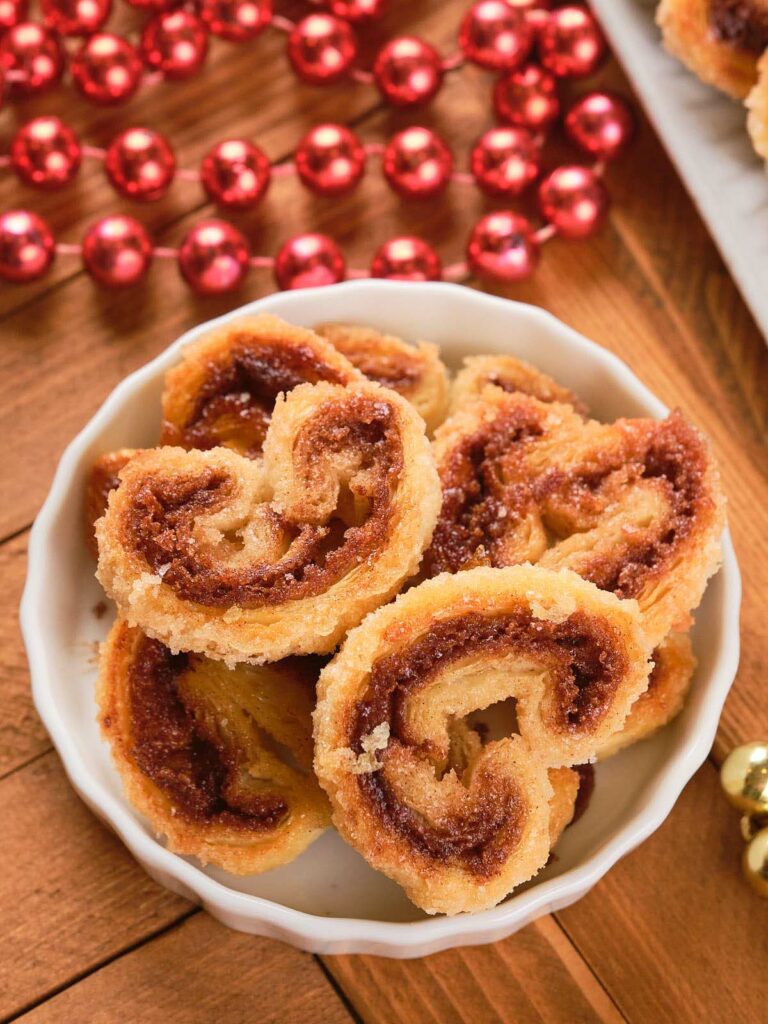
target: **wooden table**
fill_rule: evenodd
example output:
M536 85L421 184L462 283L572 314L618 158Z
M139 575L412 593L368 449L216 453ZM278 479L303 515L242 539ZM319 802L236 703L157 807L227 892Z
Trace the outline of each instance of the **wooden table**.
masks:
M741 881L738 819L719 794L716 765L735 742L768 736L768 700L764 676L768 658L768 488L767 477L768 351L668 160L645 122L632 151L607 174L616 203L607 228L592 243L550 243L536 277L507 294L545 307L622 357L665 402L685 408L712 435L730 497L730 520L745 581L742 663L712 753L657 834L619 865L581 902L493 946L456 950L409 963L366 957L318 958L269 941L230 932L191 905L155 885L74 795L31 704L27 667L16 623L28 532L60 452L117 382L192 325L273 288L267 274L254 273L243 295L216 300L190 297L171 262L156 265L144 285L125 294L97 291L73 259L61 257L47 279L26 288L3 287L0 293L0 433L2 444L0 677L0 1018L35 1021L150 1022L321 1021L410 1022L765 1021L768 1007L768 908ZM280 34L269 33L250 47L214 46L206 75L181 85L149 87L126 110L97 110L64 93L4 113L6 136L14 119L57 108L62 94L67 116L91 144L104 145L118 127L146 123L171 135L182 166L194 166L213 140L238 133L256 138L274 160L288 155L307 126L323 119L348 121L370 142L425 118L452 138L462 161L472 140L489 124L490 76L471 68L453 75L429 113L393 114L364 86L320 90L299 86L286 67ZM465 231L485 206L472 189L458 185L443 199L420 206L396 202L373 168L356 194L343 201L314 200L291 181L278 181L260 211L238 219L266 254L290 233L311 225L336 235L356 266L365 266L374 245L403 229L425 234L448 259L460 258ZM92 163L70 189L49 196L25 191L7 173L0 182L2 208L26 204L49 216L59 239L75 241L94 218L121 206ZM167 199L140 210L161 244L175 244L191 220L211 212L193 183L178 182ZM450 53L463 1L423 0L412 13L396 3L384 35L405 22ZM620 70L609 65L602 80L626 90Z

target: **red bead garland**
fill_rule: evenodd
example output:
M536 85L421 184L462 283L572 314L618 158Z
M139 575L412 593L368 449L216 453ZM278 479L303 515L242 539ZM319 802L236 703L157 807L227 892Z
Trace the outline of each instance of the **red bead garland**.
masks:
M272 0L199 0L198 5L199 16L213 35L234 42L241 42L255 38L269 25L272 19Z
M584 77L594 72L606 54L606 43L602 32L594 17L586 8L570 5L553 10L543 24L539 33L538 44L540 59L544 67L559 77Z
M88 35L100 29L111 13L111 0L40 0L44 24L64 36L75 36Z
M372 260L370 271L372 277L400 280L416 281L439 280L442 275L442 264L437 254L429 244L416 236L401 236L389 240L379 247Z
M25 20L28 14L28 0L0 0L0 32L8 29Z
M27 184L44 189L55 189L67 185L76 175L81 162L81 148L75 132L56 116L41 116L30 121L17 132L11 147L11 163L19 178Z
M607 216L610 200L604 184L592 169L577 165L569 165L556 168L543 180L539 188L539 203L542 214L561 236L570 239L582 239L591 236L603 223Z
M71 62L71 72L75 85L84 96L96 103L106 105L122 103L128 99L136 92L141 80L143 65L136 48L129 41L111 33L96 33L90 37L74 55Z
M354 132L340 124L320 124L311 129L300 142L295 155L296 170L302 182L315 194L327 197L339 196L348 193L358 184L364 173L366 161L365 150Z
M208 47L208 35L203 20L187 10L172 10L159 13L146 24L141 36L141 49L144 60L149 67L160 72L169 80L179 80L195 75L206 59Z
M412 127L397 133L385 147L382 164L383 173L393 190L406 199L424 199L433 198L443 192L449 183L453 167L453 159L450 149L437 133L425 127Z
M634 119L628 104L620 97L608 91L595 91L584 96L575 102L568 112L564 123L566 133L570 139L588 154L599 159L610 160L620 155L626 147L634 133Z
M394 106L405 107L427 103L439 90L443 80L444 70L439 54L427 43L413 36L404 36L392 40L380 50L375 62L373 71L375 83L384 98Z
M64 67L64 52L58 35L41 25L31 22L21 22L8 29L0 40L0 67L5 72L11 96L24 96L44 91L56 84L61 77Z
M82 250L83 263L90 276L100 284L113 288L124 287L136 284L146 274L152 259L152 247L150 239L143 225L132 217L120 215L113 215L101 219L88 230L83 241Z
M209 197L220 206L233 209L248 209L256 205L263 197L270 183L271 173L268 157L255 145L246 139L229 139L216 144L206 155L201 164L200 175L203 186Z
M505 0L480 0L470 8L465 16L460 29L459 42L462 50L467 59L484 68L497 71L514 69L520 66L529 55L533 47L535 35L534 29L523 12L514 8Z
M308 287L316 287L337 283L345 279L346 267L342 253L334 241L326 235L315 233L305 233L288 240L280 249L275 259L274 270L276 280L280 288L287 290Z
M109 179L118 192L127 198L142 201L156 201L164 195L172 183L175 171L175 158L169 143L158 133L147 129L136 128L123 131L112 141L105 155L105 169Z
M537 179L541 169L541 149L535 138L527 129L514 126L505 126L491 129L476 142L471 155L471 170L476 182L483 192L495 198L505 198L519 195Z
M184 278L197 293L205 295L217 295L234 290L240 286L248 269L250 254L249 246L243 234L232 225L222 220L210 219L194 225L184 238L178 253L179 270Z
M293 28L288 41L288 56L297 75L304 81L314 85L324 85L337 81L347 74L356 56L357 48L354 34L348 23L341 19L328 14L318 13L307 16Z
M555 77L551 73L532 63L499 79L494 89L493 98L494 109L501 121L537 131L544 130L557 119L560 109L560 104Z
M34 213L21 210L12 210L0 214L0 278L15 283L27 283L44 275L49 269L54 257L55 249L53 237L45 221Z
M519 281L531 276L539 260L539 246L530 223L527 219L511 211L498 211L486 215L474 226L467 248L467 260L473 272L506 283Z

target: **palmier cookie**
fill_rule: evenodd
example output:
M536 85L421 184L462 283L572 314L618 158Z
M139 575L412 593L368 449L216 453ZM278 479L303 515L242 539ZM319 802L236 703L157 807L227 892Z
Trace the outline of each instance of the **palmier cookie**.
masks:
M148 818L154 830L167 838L168 848L237 874L255 874L292 861L329 825L329 805L311 770L312 752L311 717L317 668L297 658L264 667L239 666L233 670L197 655L175 654L118 618L102 650L98 689L99 721L130 802Z
M572 405L579 413L586 413L586 407L578 396L532 365L515 357L504 355L483 355L464 358L463 366L452 383L450 409L453 413L461 406L478 398L487 387L499 388L506 392L520 392L534 397L543 402L558 402Z
M366 382L343 387L329 384L302 385L278 400L265 442L263 460L252 461L224 448L203 452L164 447L135 456L120 474L120 487L111 493L107 512L97 525L99 552L98 577L126 619L174 650L193 651L233 663L274 661L291 654L326 653L371 610L390 599L415 570L430 539L441 501L439 482L421 418L407 401L388 389Z
M672 633L652 653L653 668L649 677L648 688L638 699L633 706L622 729L600 745L596 755L602 760L639 741L648 738L673 720L682 709L691 684L696 662L688 634Z
M441 361L437 345L422 341L416 344L410 344L395 336L384 334L369 327L343 323L328 323L317 325L316 330L328 340L369 379L397 391L411 402L423 418L431 434L447 414L449 388L447 369Z
M661 0L657 13L657 22L661 29L666 48L701 79L735 98L744 98L756 80L758 58L768 46L768 2L764 0Z
M506 569L481 568L424 582L372 614L353 632L320 676L314 722L316 774L331 800L335 827L375 867L402 884L411 900L429 913L454 913L490 908L547 863L553 836L553 790L548 769L589 761L601 743L621 727L632 704L647 686L648 671L639 612L635 601L622 601L572 574L519 565ZM466 740L466 715L508 698L515 698L519 734L472 747ZM461 754L456 756L454 737L458 725Z
M95 524L105 514L110 492L118 486L120 472L130 459L137 453L137 449L124 448L105 453L97 457L86 477L84 519L86 543L94 558L98 558L98 548L95 532Z
M184 348L180 363L167 372L162 399L163 421L160 444L204 450L223 445L251 458L260 455L277 397L303 383L329 382L342 385L362 379L362 375L329 342L307 329L291 325L271 314L240 317L216 329Z
M677 411L664 420L623 419L609 425L584 419L569 406L542 402L519 393L505 394L494 389L456 412L438 429L433 446L443 489L443 504L431 546L424 558L424 572L429 575L481 565L502 566L528 561L550 568L570 568L604 589L639 601L651 650L673 629L685 629L720 558L720 536L724 523L724 498L715 461L704 437Z

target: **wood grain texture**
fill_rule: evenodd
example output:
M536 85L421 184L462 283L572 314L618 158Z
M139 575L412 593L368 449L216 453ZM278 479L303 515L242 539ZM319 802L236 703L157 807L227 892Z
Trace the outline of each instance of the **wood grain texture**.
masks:
M91 1024L114 1024L117 1020L139 1021L143 1024L210 1024L215 1021L230 1024L348 1024L351 1018L315 959L281 944L228 930L200 911L152 941L130 952L20 1018L27 1024L59 1024L63 1021L87 1021Z
M274 942L231 933L151 882L73 794L32 708L16 618L28 526L43 498L60 451L117 382L192 325L273 289L269 273L253 271L240 295L202 300L185 291L171 262L157 262L143 286L122 294L94 289L74 258L61 258L45 281L0 291L0 418L3 495L0 511L0 544L0 818L5 826L0 852L0 904L3 908L3 955L0 959L0 1017L25 1011L31 1021L344 1021L355 1015L367 1022L545 1022L754 1021L768 1001L765 979L755 967L766 962L767 909L740 880L738 818L720 797L713 765L702 768L659 833L613 870L584 901L494 946L456 950L411 963L366 957L326 958L323 964ZM717 734L716 761L736 742L768 733L768 710L763 679L768 650L764 597L768 590L768 350L654 134L643 119L634 148L606 176L615 204L603 234L587 244L551 243L533 280L495 292L543 306L617 354L668 404L682 406L714 439L730 501L730 520L744 575L743 662ZM380 141L408 123L428 123L451 139L461 169L473 140L490 124L491 76L470 67L453 76L429 111L391 112L363 85L317 90L297 85L285 62L283 36L269 33L249 47L214 44L206 75L179 86L152 86L125 109L103 111L65 95L66 116L89 143L103 146L123 126L144 123L170 134L181 166L195 166L212 142L229 134L253 137L274 160L288 154L309 125L324 119L352 122L366 141ZM356 193L336 202L312 198L293 180L277 180L257 212L232 218L251 236L257 252L272 253L289 234L312 226L338 238L352 266L365 266L375 246L395 233L412 232L428 237L448 262L460 257L469 226L488 205L473 189L456 185L434 203L405 203L392 196L374 161ZM59 239L75 242L93 219L116 208L136 214L136 207L117 201L97 164L88 163L75 186L48 196L21 188L8 172L0 176L0 204L32 206L49 217ZM138 211L161 244L176 245L194 219L215 213L195 183L177 182L168 198ZM398 3L378 34L387 38L406 25L449 53L466 0L424 0L406 13ZM5 111L7 126L53 108L44 97ZM610 65L600 77L610 87L628 89L619 68ZM560 140L554 141L552 160L574 158ZM118 16L129 24L136 17L124 4ZM280 10L307 10L298 0Z

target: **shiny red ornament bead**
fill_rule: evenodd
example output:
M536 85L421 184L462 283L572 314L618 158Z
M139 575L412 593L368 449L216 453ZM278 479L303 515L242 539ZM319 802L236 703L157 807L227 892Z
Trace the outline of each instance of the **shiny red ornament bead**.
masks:
M374 255L370 270L372 277L408 281L425 281L440 280L442 273L442 265L439 257L432 247L416 236L402 236L390 239L381 246Z
M236 228L224 220L210 219L201 222L192 227L183 240L177 257L181 274L194 291L202 295L214 295L226 293L239 287L244 279L249 267L250 251L246 237Z
M270 183L271 172L270 163L263 151L250 141L243 139L228 139L214 145L204 158L201 165L201 182L209 197L221 206L234 209L247 209L256 205L263 197Z
M205 24L197 15L185 10L172 10L162 12L153 17L144 27L141 38L141 50L146 64L151 68L162 73L168 80L180 80L194 75L204 63L208 49L208 34Z
M43 19L46 26L64 36L83 36L92 34L100 29L111 13L111 0L40 0Z
M270 24L273 14L272 0L200 0L198 7L199 16L213 35L230 41L239 42L255 38Z
M442 84L444 73L441 57L432 46L417 37L404 36L391 40L382 47L376 58L373 70L375 83L383 96L392 106L405 107L427 103L435 96Z
M295 163L298 174L304 185L317 195L328 197L343 195L354 189L362 177L365 169L366 157L365 151L357 136L349 129L339 124L328 123L313 127L300 142L295 154Z
M362 23L375 20L383 16L389 4L389 0L330 0L329 6L331 13L338 17L353 23Z
M519 67L531 52L534 43L535 33L524 12L515 9L505 0L478 0L465 15L460 28L459 43L463 53L468 60L484 68L492 70L509 70Z
M146 273L152 260L152 244L146 230L140 222L130 216L112 215L99 220L88 229L82 244L82 257L85 268L92 278L101 285L112 288L124 287L136 284Z
M106 152L104 164L108 178L117 191L128 199L143 201L156 201L166 193L174 178L176 163L173 151L164 137L153 130L133 127L122 132L114 138Z
M539 34L539 54L542 65L558 77L586 77L594 72L606 54L606 43L605 38L594 16L585 7L570 5L558 8L550 13Z
M64 67L64 51L58 35L42 25L31 22L22 22L7 30L0 39L0 69L7 74L11 72L25 76L21 80L7 81L7 85L12 95L23 96L44 91L57 83L61 77Z
M467 258L472 272L479 276L487 277L504 282L520 281L530 276L537 266L540 250L531 225L527 219L511 211L499 211L486 214L473 228L467 247Z
M81 148L76 133L56 116L41 116L28 122L17 131L11 146L11 162L14 170L21 180L32 186L45 189L56 189L68 184L76 175L81 163Z
M382 160L383 173L393 190L405 198L426 199L435 197L444 191L450 181L453 165L453 157L450 149L437 133L428 128L415 126L397 133L386 145Z
M27 19L28 11L28 0L0 0L0 32L4 31L14 26Z
M287 51L289 59L297 75L305 82L315 85L331 84L347 74L357 54L357 43L353 30L346 21L326 13L316 13L306 17L296 24L288 38Z
M555 227L561 236L570 239L584 239L594 234L604 224L610 204L608 192L599 176L590 168L578 165L566 165L554 169L539 185L539 204L543 217Z
M0 278L15 283L26 283L42 276L47 272L54 258L55 248L54 239L48 226L44 220L32 212L21 210L12 210L0 213Z
M472 149L470 164L471 171L480 189L486 194L495 198L505 198L519 195L536 180L541 170L541 148L527 129L514 126L505 126L491 129L484 133Z
M275 260L274 271L277 284L281 289L290 290L301 288L325 286L343 281L346 275L346 264L340 249L332 239L325 235L316 233L307 233L292 237L280 249Z
M574 103L565 117L565 131L569 138L585 152L596 158L610 160L618 157L631 140L635 129L635 120L630 106L618 95L605 91L595 91L586 94Z
M137 50L128 40L111 33L96 33L89 38L71 59L70 69L76 86L85 97L96 103L107 105L125 102L135 93L142 79L143 65Z
M494 108L499 118L504 122L527 128L535 132L544 130L559 116L560 106L556 80L553 75L534 64L530 63L519 70L511 72L498 80L494 89L493 98Z

